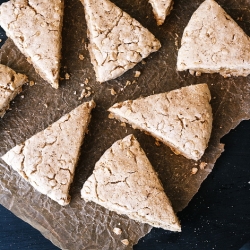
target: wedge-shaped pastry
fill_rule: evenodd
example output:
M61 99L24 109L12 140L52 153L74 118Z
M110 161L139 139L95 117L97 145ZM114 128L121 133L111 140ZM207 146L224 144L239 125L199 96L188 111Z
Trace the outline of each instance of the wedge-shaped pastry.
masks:
M144 58L148 56L152 52L157 51L161 46L159 41L145 28L141 24L108 0L81 0L85 9L85 16L87 23L88 31L88 35L90 43L88 47L91 59L96 75L96 79L100 82L108 81L117 77L133 67Z
M149 0L152 6L154 15L157 22L157 25L162 25L164 22L167 15L169 15L171 10L172 10L173 6L173 1L171 0Z
M123 102L114 104L109 110L111 113L110 118L114 117L124 122L130 123L133 127L145 131L150 134L158 140L161 141L170 147L177 154L181 154L189 159L199 160L204 153L211 135L212 125L212 110L209 102L211 98L207 84L200 84L196 85L193 85L168 92L149 96L148 97L135 100L130 100Z
M14 99L16 95L20 93L22 90L22 85L27 82L27 78L25 75L17 73L15 71L8 67L4 65L0 64L0 117L3 117L6 111L9 107L10 101Z
M247 76L250 72L250 39L231 17L213 0L205 0L194 13L184 31L181 43L181 48L179 49L177 63L177 70L181 71L189 69L191 73L195 72L202 73L219 73L225 77L234 76Z
M92 201L106 208L119 214L124 214L132 219L143 223L147 223L155 227L160 227L164 229L175 231L181 231L181 227L161 184L156 173L138 142L132 134L122 139L117 141L107 150L96 164L93 173L84 184L81 193L81 197L87 201Z
M38 74L55 88L58 88L58 83L60 66L61 50L61 34L63 14L63 6L64 8L63 0L46 0L42 1L36 0L10 0L9 2L3 3L0 7L0 24L5 30L7 34L19 49L27 58L30 63L32 63Z
M94 100L82 104L69 113L60 118L60 119L44 130L31 137L23 143L14 147L1 158L14 169L36 189L40 192L46 195L57 202L61 205L66 205L70 202L69 189L72 182L79 155L80 148L91 117L90 112L95 106Z

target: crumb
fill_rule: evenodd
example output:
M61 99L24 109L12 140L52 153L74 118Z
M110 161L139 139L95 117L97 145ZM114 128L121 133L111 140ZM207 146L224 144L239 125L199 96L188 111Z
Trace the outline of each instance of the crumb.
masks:
M85 42L84 37L82 40L83 45Z
M159 147L160 145L160 143L157 139L155 142L155 145Z
M44 104L45 108L48 108L48 105L46 103Z
M86 85L84 84L80 84L81 87L84 87Z
M111 89L111 94L112 96L117 94L115 90L112 88Z
M143 59L141 62L144 66L146 63Z
M134 77L138 78L141 74L141 72L139 71L135 71L135 73Z
M77 92L75 91L73 93L75 96Z
M122 242L122 243L127 246L129 245L129 243L128 239L124 239L120 241Z
M0 39L0 42L2 42L2 39Z
M131 81L127 81L126 83L126 87L127 86L131 85Z
M207 163L205 162L201 162L200 165L200 169L203 170L204 170L207 165Z
M70 75L67 73L65 73L65 79L68 80L70 79Z
M122 232L123 231L119 228L115 227L113 230L113 231L116 235L120 235Z
M195 71L193 70L189 70L189 72L191 75L195 75Z
M88 50L88 45L89 44L85 43L85 50Z
M195 175L198 171L198 168L194 167L195 168L192 168L191 174Z
M89 83L89 79L87 77L84 82L84 84L88 85L87 84Z
M135 80L133 80L132 83L133 84L137 83L137 81Z
M114 116L111 112L108 116L109 119L114 119Z
M86 87L87 90L91 90L91 87Z
M81 54L79 54L79 58L80 60L84 60L84 56Z
M123 121L120 125L120 126L125 127L126 127L126 123L124 122Z
M84 89L83 89L79 98L78 99L80 100L84 98L86 94L86 90Z
M32 86L36 83L34 81L30 81L29 84L31 86Z
M24 95L21 95L21 98L24 98Z
M198 71L194 74L197 76L201 76L201 72L199 71Z

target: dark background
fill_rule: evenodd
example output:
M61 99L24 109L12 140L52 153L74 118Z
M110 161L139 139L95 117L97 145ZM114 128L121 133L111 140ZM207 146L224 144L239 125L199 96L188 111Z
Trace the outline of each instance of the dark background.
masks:
M243 121L237 128L221 139L221 142L225 144L225 151L219 159L214 167L213 171L203 183L199 191L192 200L188 206L182 212L177 213L182 225L182 233L170 234L166 231L159 229L152 229L151 233L142 238L134 248L136 250L163 250L168 249L172 250L179 249L233 249L250 250L250 121ZM59 249L42 236L39 232L4 208L0 205L0 250L24 249L39 250L50 250ZM6 39L3 31L0 29L1 46Z

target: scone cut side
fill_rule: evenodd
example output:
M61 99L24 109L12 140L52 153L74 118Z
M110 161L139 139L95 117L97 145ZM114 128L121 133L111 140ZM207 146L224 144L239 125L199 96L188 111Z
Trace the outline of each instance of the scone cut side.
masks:
M27 76L16 72L7 66L0 64L0 117L2 118L6 112L7 109L9 109L9 105L10 103L16 96L18 94L22 91L22 85L28 81Z
M120 9L119 7L107 0L100 1L96 0L81 0L85 10L85 16L87 24L89 43L88 48L90 55L91 61L94 67L97 81L104 82L119 77L128 70L134 67L140 61L151 53L156 51L161 47L160 43L149 30L145 28L136 20Z
M126 215L131 219L135 220L142 223L147 223L155 227L160 227L167 230L176 231L181 231L181 227L170 202L166 195L157 175L141 147L133 135L127 135L124 139L116 141L102 156L95 166L93 173L84 184L81 193L81 197L87 201L92 201L112 211Z
M170 13L173 8L173 4L175 3L171 0L149 0L149 2L152 6L153 12L158 26L162 25L164 23L166 16L170 14Z
M33 65L37 73L45 80L51 84L53 88L58 88L59 84L59 77L61 53L61 46L62 42L61 36L63 16L64 6L64 0L47 0L43 1L35 0L12 0L4 3L0 6L0 24L6 32L7 36L11 38L20 51L26 56L28 61Z
M212 0L205 0L194 13L185 29L182 37L181 46L178 52L177 65L177 71L183 71L189 69L192 74L200 75L200 73L220 73L223 77L238 76L246 76L250 74L250 39L234 20L228 15L216 1Z
M202 157L210 139L212 127L212 109L210 103L211 95L207 84L198 84L185 87L168 92L152 95L147 97L134 100L129 100L115 104L107 110L111 113L111 118L115 118L123 122L131 124L133 128L136 128L148 133L171 148L174 153L182 155L189 159L198 160Z
M70 201L69 189L74 177L75 168L77 164L81 146L91 117L91 111L95 106L94 100L80 105L69 113L65 115L44 130L31 137L23 143L14 147L5 154L2 158L5 162L15 170L38 191L46 195L61 205L67 205Z

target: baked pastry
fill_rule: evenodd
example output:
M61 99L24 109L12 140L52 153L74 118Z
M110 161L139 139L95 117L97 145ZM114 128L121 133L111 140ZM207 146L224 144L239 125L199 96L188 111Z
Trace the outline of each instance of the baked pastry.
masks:
M181 227L177 218L158 178L143 150L141 148L138 142L133 135L129 135L123 139L116 141L102 156L95 166L93 173L84 184L81 193L81 197L87 201L92 201L106 208L119 214L124 214L132 219L143 223L147 223L155 227L160 227L167 230L176 231L181 231Z
M14 99L16 95L20 93L22 90L22 85L28 81L27 76L24 75L16 72L10 68L4 65L0 64L0 117L3 117L9 107L10 101Z
M61 205L67 205L70 201L70 197L68 193L74 176L75 169L78 159L81 145L91 117L90 112L95 106L94 100L82 104L69 113L64 116L44 130L31 137L23 143L14 147L3 156L2 159L15 170L37 190L46 195L57 202Z
M177 65L177 70L181 71L189 69L191 73L198 72L197 74L204 73L220 73L223 77L238 76L247 76L250 72L250 39L232 18L213 0L205 0L194 13L184 31L181 43L181 47L178 52Z
M130 124L134 127L142 130L150 134L158 140L161 141L170 147L176 154L180 154L189 159L199 160L204 153L211 135L212 125L212 110L209 102L211 98L210 92L207 84L199 84L185 87L165 93L157 94L135 100L129 100L119 103L114 104L109 110L111 113L111 117L114 117L119 120Z
M7 36L11 38L20 51L26 56L28 61L32 64L39 75L45 80L51 84L53 88L58 88L61 52L61 35L63 15L64 4L63 0L46 0L42 1L36 0L11 0L0 5L0 24L6 32Z
M88 47L92 64L93 64L97 81L104 82L118 77L128 70L134 67L139 62L153 52L157 51L161 46L159 41L145 28L137 21L108 0L99 1L97 0L81 0L84 6L86 19L88 30L89 45Z
M169 15L173 7L174 2L171 0L149 0L149 2L152 6L154 15L157 22L157 25L162 25L164 22L167 15Z

